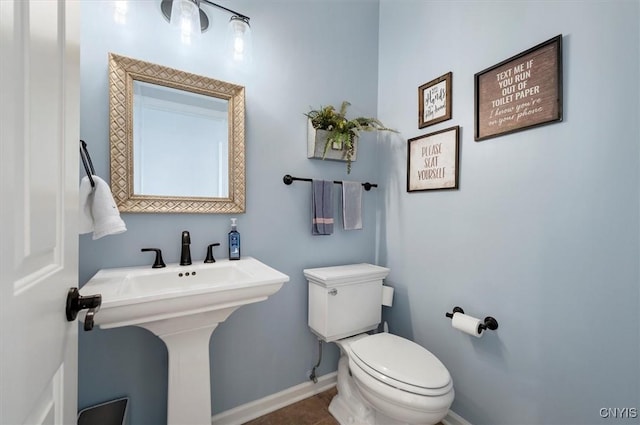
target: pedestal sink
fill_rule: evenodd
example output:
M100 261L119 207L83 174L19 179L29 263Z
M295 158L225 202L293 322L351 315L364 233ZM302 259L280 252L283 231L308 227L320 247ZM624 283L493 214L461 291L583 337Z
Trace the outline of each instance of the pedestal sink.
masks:
M126 326L138 326L148 329L163 340L167 346L169 362L168 405L168 425L211 425L211 404L209 362L209 340L214 329L240 306L265 300L280 289L290 277L252 258L246 257L238 261L220 260L215 263L184 266L169 264L166 268L154 269L150 267L131 267L100 270L80 291L81 295L102 294L102 305L94 317L94 324L104 329ZM86 316L82 313L80 318L83 322Z

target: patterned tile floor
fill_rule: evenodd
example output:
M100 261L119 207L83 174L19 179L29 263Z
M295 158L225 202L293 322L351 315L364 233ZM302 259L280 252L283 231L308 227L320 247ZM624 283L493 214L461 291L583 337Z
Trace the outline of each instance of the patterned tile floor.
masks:
M324 392L285 407L246 423L245 425L340 425L331 415L328 410L329 403L336 393L335 387ZM441 423L436 425L443 425Z

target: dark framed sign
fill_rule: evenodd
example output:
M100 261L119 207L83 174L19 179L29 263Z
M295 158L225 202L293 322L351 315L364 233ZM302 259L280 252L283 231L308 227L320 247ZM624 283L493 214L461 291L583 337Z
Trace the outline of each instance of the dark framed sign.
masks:
M474 138L478 141L550 123L562 121L562 35L559 35L526 51L475 74L475 127Z
M452 118L452 72L449 73L422 85L418 89L418 98L419 122L418 127L423 128Z
M459 172L459 138L460 126L456 126L413 138L408 140L407 171L407 192L444 189L457 189Z

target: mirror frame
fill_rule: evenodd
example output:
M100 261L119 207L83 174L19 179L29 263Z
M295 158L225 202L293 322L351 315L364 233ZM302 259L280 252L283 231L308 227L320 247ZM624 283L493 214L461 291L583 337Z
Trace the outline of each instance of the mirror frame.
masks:
M245 211L245 91L243 86L233 84L155 64L109 53L110 121L110 180L112 192L120 212L145 213L240 213ZM133 80L141 81L228 100L229 148L229 195L225 198L185 197L170 195L164 196L135 194L133 188Z

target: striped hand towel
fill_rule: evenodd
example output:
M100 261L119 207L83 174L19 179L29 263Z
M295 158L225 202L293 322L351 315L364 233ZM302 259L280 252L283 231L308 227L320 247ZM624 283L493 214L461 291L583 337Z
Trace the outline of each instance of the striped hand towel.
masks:
M312 235L331 235L333 232L334 219L333 218L333 198L332 194L333 186L333 182L324 180L312 180Z

